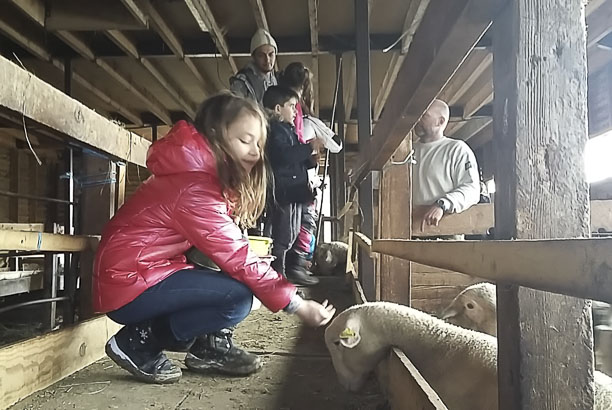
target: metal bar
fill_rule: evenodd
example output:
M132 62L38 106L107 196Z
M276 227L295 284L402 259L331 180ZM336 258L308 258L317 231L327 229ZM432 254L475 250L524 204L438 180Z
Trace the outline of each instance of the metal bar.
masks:
M47 303L55 303L55 302L68 300L68 297L64 296L60 296L62 297L57 297L41 299L32 301L24 302L0 308L0 314L17 308L29 306L38 304Z
M64 288L70 302L64 304L63 311L64 323L70 324L74 323L75 307L74 301L76 292L77 278L73 263L73 254L67 251L64 255ZM72 204L74 200L74 157L72 148L66 148L66 158L65 163L67 176L66 189L69 203L66 207L66 214L64 224L64 233L70 235L74 235L74 207ZM56 288L52 294L52 298L56 296L58 287L56 284ZM59 276L59 271L55 271L54 274ZM57 276L54 281L59 282Z
M9 197L26 199L38 201L57 203L65 204L76 205L76 203L61 199L45 197L31 195L27 194L23 194L7 191L0 190L0 196L5 196Z
M335 155L336 159L336 185L334 189L336 192L336 208L338 213L345 205L346 201L345 165L345 153L346 149L345 138L345 121L344 88L343 70L340 70L338 81L338 89L340 90L338 95L337 122L337 135L341 142L343 148L339 153ZM344 236L346 223L343 217L337 227L337 239ZM337 218L337 213L332 214Z

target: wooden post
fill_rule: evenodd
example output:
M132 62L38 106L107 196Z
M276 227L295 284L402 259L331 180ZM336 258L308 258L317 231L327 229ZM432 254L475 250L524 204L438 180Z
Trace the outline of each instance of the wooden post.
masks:
M92 235L100 235L107 221L109 221L114 211L115 196L110 183L100 186L84 187L81 196L80 204L81 208L80 214L81 218L80 222L81 234ZM91 251L81 252L80 263L80 275L79 306L81 319L88 318L93 316L92 304L92 280L94 253ZM100 158L93 156L84 156L82 173L85 175L99 175L109 173L109 160Z
M358 139L360 152L365 152L369 149L372 126L371 109L370 53L369 36L369 0L355 0L356 44L357 78L358 124ZM373 192L372 175L370 172L359 186L359 206L362 214L360 231L372 239L374 233L373 218ZM374 300L376 288L374 266L373 260L362 252L359 252L359 277L362 282L366 296L370 300Z
M588 189L582 163L587 136L586 87L587 83L584 2L569 0L513 0L494 21L494 142L497 159L496 165L495 232L497 239L523 239L589 237L589 214ZM498 288L499 397L500 409L593 409L593 360L590 309L584 300L501 284Z
M380 221L380 238L411 239L411 164L409 160L406 165L393 165L388 162L387 166L382 172L381 186ZM411 270L410 262L402 259L385 255L381 256L380 271L381 300L410 305L411 293ZM407 158L411 151L412 142L409 134L390 161L400 162Z
M344 77L343 75L344 69L342 68L339 73L338 84L338 95L336 112L337 126L337 134L343 146L342 150L337 154L335 154L336 169L336 186L333 188L336 193L336 200L338 213L345 205L347 200L346 195L345 164L345 153L346 149L345 142L345 121L344 88ZM336 222L337 230L337 239L342 238L345 234L346 219L342 218ZM340 61L345 65L345 61L341 54L339 54Z

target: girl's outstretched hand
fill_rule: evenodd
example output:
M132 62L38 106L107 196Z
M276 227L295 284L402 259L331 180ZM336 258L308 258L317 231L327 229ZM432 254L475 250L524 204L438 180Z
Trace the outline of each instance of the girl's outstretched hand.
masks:
M296 312L299 318L306 324L313 327L317 327L325 325L332 319L336 311L336 309L326 300L321 304L312 300L304 300L299 307Z

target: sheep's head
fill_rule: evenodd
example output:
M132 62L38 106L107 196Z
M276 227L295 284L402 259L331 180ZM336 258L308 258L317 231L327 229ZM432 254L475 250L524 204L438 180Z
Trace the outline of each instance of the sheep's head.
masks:
M440 317L452 324L493 335L496 336L496 291L495 286L489 283L479 283L468 287L461 292L442 312Z
M334 319L325 332L325 341L332 358L333 365L340 383L349 391L357 391L361 389L369 374L383 358L385 352L376 333L367 328L367 323L362 318L357 309L343 312Z

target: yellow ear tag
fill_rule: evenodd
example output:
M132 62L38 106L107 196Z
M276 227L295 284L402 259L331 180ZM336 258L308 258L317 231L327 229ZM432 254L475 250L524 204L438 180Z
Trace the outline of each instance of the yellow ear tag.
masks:
M340 335L340 339L347 339L355 336L355 332L349 328L347 327L342 331Z

